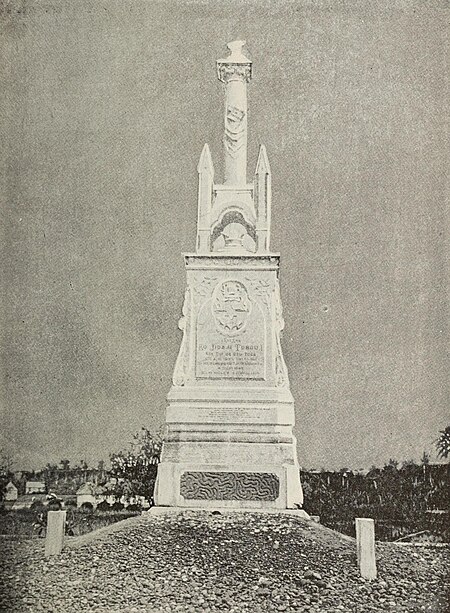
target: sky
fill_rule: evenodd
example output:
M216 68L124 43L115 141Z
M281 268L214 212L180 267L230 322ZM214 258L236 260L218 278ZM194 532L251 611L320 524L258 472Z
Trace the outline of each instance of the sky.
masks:
M249 180L253 175L259 144L265 144L272 169L272 249L281 253L281 291L286 324L282 343L295 403L299 463L306 468L357 468L434 454L434 440L449 422L449 189L448 176L449 144L444 133L449 97L446 63L449 8L447 2L365 1L217 1L151 2L142 0L12 1L1 5L0 43L2 48L0 120L4 144L1 153L2 276L0 389L1 421L0 448L13 456L16 469L38 467L67 458L92 464L125 447L143 425L155 431L163 426L166 397L182 336L177 326L186 285L182 253L194 250L197 200L197 163L205 141L210 145L218 182L222 181L223 89L215 74L215 60L226 55L226 42L244 38L254 68L249 91Z

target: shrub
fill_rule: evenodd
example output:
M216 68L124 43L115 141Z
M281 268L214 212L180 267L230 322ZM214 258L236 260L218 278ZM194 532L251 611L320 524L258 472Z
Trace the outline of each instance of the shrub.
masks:
M103 512L107 512L111 510L111 505L105 500L104 500L98 504L97 507L97 511Z
M159 463L162 446L162 438L158 435L153 436L148 429L142 428L134 437L129 449L110 455L111 467L110 475L116 479L116 486L113 493L119 498L123 495L127 498L138 496L143 496L149 500L153 495L158 463Z
M124 509L124 505L119 501L117 501L111 506L111 510L114 511L120 511Z
M47 508L50 511L56 511L61 510L63 505L61 500L55 497L53 497L48 501Z
M41 511L44 509L44 505L42 501L40 500L34 500L30 506L30 509L33 511Z
M89 512L93 512L94 508L92 503L87 501L83 503L82 504L80 508L82 511Z
M76 499L68 499L64 504L64 505L67 509L70 508L74 509L77 508L77 504Z
M141 512L142 510L142 508L140 504L131 504L126 507L126 511L129 512Z

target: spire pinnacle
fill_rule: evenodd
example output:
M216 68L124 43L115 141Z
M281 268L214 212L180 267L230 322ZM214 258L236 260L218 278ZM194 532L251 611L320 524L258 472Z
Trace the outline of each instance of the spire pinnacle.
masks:
M198 173L209 172L212 178L214 175L214 168L210 151L208 144L205 144L202 150L199 160L197 168Z
M261 144L260 148L257 162L256 166L255 175L265 175L270 174L270 166L265 146Z

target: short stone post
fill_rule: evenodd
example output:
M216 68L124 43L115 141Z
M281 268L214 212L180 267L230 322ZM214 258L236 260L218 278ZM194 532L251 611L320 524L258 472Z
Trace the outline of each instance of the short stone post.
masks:
M65 531L66 515L66 511L59 510L57 511L48 511L47 522L47 527L45 547L45 557L47 558L53 555L59 555L63 548Z
M361 576L367 579L375 579L377 575L375 555L375 539L374 520L366 518L355 518L356 528L357 558Z

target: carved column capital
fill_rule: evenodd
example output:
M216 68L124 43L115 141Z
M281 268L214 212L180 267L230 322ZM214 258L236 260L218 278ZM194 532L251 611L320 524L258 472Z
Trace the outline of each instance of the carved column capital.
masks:
M251 62L245 63L230 63L225 60L217 61L217 70L218 78L221 82L226 83L235 80L239 80L247 83L251 80L252 72L252 67Z

